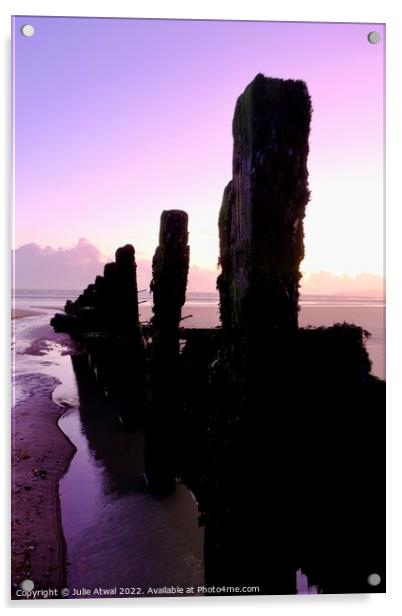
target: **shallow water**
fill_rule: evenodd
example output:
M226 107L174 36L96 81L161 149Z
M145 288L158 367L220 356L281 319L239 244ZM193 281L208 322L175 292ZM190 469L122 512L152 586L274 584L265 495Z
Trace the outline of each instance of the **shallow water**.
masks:
M191 494L184 486L178 485L174 494L166 498L158 498L144 491L142 479L143 465L143 438L141 432L126 433L117 422L104 416L108 409L99 409L102 416L99 422L89 418L83 422L78 409L72 409L63 416L58 424L78 449L60 485L63 527L68 549L69 568L68 583L70 587L105 588L111 587L140 588L145 594L149 587L180 586L199 586L203 584L203 531L198 526L196 505Z
M61 404L67 407L78 405L78 396L75 378L71 365L71 359L68 353L68 336L59 336L57 342L49 323L51 311L42 315L13 320L12 326L13 340L12 348L13 352L12 357L13 406L19 402L29 397L29 379L19 379L19 375L25 375L41 373L54 377L60 381L54 392L52 397L58 397Z
M198 525L198 511L192 495L184 486L178 485L174 494L166 498L157 498L144 491L142 478L143 466L143 438L141 432L131 433L124 431L106 403L96 406L96 416L92 415L94 409L80 408L79 394L70 356L65 353L67 348L60 340L56 341L49 323L50 310L48 314L14 321L15 350L14 373L14 404L29 396L29 380L17 377L38 372L56 377L60 382L53 392L53 400L68 409L59 422L60 427L70 439L77 449L67 472L60 482L59 489L63 529L67 546L68 570L68 585L69 589L120 587L146 593L150 586L154 589L166 586L196 587L203 585L203 531Z

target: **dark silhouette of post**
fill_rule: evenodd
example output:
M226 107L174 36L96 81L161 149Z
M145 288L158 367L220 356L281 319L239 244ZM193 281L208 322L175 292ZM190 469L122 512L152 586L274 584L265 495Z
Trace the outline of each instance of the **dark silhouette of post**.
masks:
M135 251L131 243L117 249L115 255L116 286L118 306L119 329L126 335L138 339L140 332L138 305L138 291L136 275L136 270Z
M311 103L305 82L267 78L259 73L237 100L233 122L233 178L225 189L219 219L221 273L218 280L222 324L228 352L232 349L241 359L241 370L249 354L265 344L272 334L295 331L297 326L300 271L299 266L304 256L303 223L306 205L309 199L307 161L311 111Z
M295 592L295 563L292 496L295 479L291 442L288 435L293 416L288 383L293 346L298 327L299 267L304 255L303 236L303 221L309 197L307 163L311 110L310 98L305 82L267 78L259 73L237 100L233 122L233 178L225 188L219 219L221 273L218 279L223 337L221 353L221 369L217 371L221 400L212 402L217 408L214 414L226 419L216 427L216 469L213 480L218 486L212 512L207 510L205 534L205 578L212 584L258 585L261 592L283 594ZM237 495L239 485L247 485L247 503ZM263 485L266 498L259 494Z
M160 227L159 244L154 255L152 265L152 279L150 287L153 294L152 343L150 373L150 389L151 403L146 431L145 462L146 473L150 486L157 491L167 491L174 486L177 464L175 458L174 435L182 395L180 388L181 373L180 366L179 327L181 319L181 309L185 302L189 261L188 230L188 216L186 212L178 210L162 211Z
M186 212L179 210L162 211L160 226L159 244L155 252L152 263L152 279L150 287L153 294L153 311L154 315L152 319L153 341L154 354L158 356L177 358L179 351L179 327L181 319L181 309L185 302L185 298L189 265L188 226L188 216Z
M116 269L116 262L106 263L104 267L105 304L106 322L106 332L113 337L117 331L118 325L117 292Z

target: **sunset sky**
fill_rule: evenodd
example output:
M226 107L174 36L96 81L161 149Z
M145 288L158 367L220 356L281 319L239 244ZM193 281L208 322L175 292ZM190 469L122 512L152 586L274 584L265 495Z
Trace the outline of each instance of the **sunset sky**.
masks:
M232 140L231 125L236 99L259 71L268 76L305 80L312 98L313 110L309 163L311 197L305 221L306 258L301 266L307 277L322 270L334 275L383 274L383 135L384 27L380 25L237 22L21 17L14 18L14 127L15 250L32 243L38 255L69 254L82 238L95 249L100 260L112 257L117 246L130 242L135 246L139 260L150 260L157 244L160 214L163 209L180 208L189 212L191 263L201 269L215 270L218 256L217 218L224 187L231 177ZM20 27L28 22L36 28L33 38L21 36ZM377 45L369 44L366 35L372 30L380 32L382 41Z

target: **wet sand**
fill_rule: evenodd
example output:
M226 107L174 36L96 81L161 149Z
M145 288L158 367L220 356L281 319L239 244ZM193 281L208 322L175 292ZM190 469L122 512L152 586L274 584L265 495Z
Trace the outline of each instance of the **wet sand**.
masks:
M11 568L13 591L25 579L32 579L35 583L35 589L61 588L65 585L66 573L66 552L61 520L58 486L60 478L64 475L76 449L58 426L57 421L66 410L54 403L51 398L53 390L58 383L57 379L41 374L28 374L20 377L31 394L29 398L17 404L13 409L12 422L12 492L11 496L12 516L12 557Z
M44 314L44 312L35 310L17 308L13 308L12 311L11 316L12 320L17 319Z

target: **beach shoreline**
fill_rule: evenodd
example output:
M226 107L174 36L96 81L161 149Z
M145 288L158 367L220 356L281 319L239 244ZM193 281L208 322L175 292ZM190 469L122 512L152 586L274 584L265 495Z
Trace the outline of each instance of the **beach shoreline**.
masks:
M12 320L30 317L35 316L39 316L45 314L45 312L36 310L26 309L17 308L13 308L11 312L11 318Z
M16 357L17 365L22 366L16 376L16 384L25 396L15 404L12 414L12 598L18 598L15 593L24 579L32 579L36 589L60 589L67 586L68 558L62 522L59 488L60 481L68 470L77 449L59 426L59 421L69 407L63 400L68 399L68 405L75 406L74 398L70 399L63 394L62 404L58 404L52 399L54 390L64 380L63 373L46 367L55 362L55 356L69 355L74 352L74 345L68 334L58 334L53 331L46 316L50 306L47 301L46 306L27 305L14 310L18 320L15 324ZM302 307L300 314L300 326L321 326L330 325L336 320L356 321L372 332L374 340L369 350L381 377L383 370L383 349L380 342L383 308L337 307L309 307ZM201 307L188 305L183 308L183 317L194 313L194 318L185 321L186 326L213 327L219 322L218 305ZM152 306L141 305L143 320L150 320Z
M12 539L11 556L12 598L18 598L15 593L22 581L28 579L33 581L36 589L62 589L66 584L67 563L66 556L66 548L62 526L59 493L59 482L67 470L76 448L58 426L58 421L67 410L52 400L52 394L59 381L53 377L38 373L20 375L19 379L26 382L26 388L30 393L29 397L15 405L12 412L12 420L11 469L12 473L11 490L11 511Z

